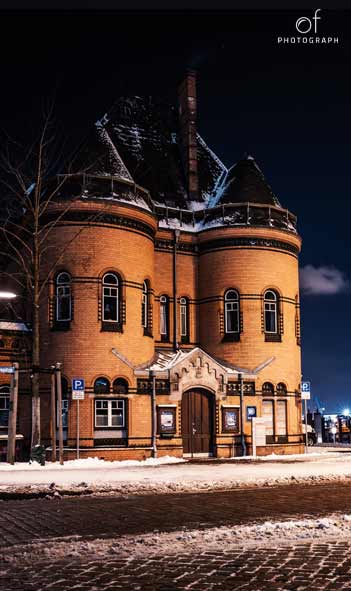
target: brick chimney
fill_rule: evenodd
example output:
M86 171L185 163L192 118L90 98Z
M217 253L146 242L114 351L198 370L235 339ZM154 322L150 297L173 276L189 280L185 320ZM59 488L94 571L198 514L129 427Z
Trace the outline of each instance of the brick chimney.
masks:
M198 187L198 173L197 152L196 129L197 110L196 83L197 73L193 70L187 70L186 76L180 85L178 93L179 101L180 137L183 164L186 177L188 193L190 200L199 200Z

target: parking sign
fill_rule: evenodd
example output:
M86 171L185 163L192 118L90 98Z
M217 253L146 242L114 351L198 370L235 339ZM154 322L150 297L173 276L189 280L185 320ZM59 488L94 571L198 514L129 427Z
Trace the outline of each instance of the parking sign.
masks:
M301 382L301 398L306 400L310 400L311 393L311 389L310 382L308 381L303 381L305 382Z
M75 378L73 379L72 380L72 400L84 400L85 388L84 378Z

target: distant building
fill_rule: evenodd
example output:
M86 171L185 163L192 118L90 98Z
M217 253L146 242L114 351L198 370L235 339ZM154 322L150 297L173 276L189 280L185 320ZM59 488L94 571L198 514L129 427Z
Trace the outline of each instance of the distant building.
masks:
M97 456L109 459L146 458L152 454L153 411L152 386L155 377L155 425L158 455L209 455L225 457L242 454L240 430L244 430L247 453L251 453L251 425L253 416L266 418L266 444L258 448L258 454L302 452L303 448L299 386L301 377L298 260L301 244L294 215L282 207L252 156L245 156L228 170L197 132L196 77L190 70L180 88L178 108L140 97L123 98L98 122L82 155L81 174L68 177L46 217L48 221L67 208L50 237L45 269L50 269L58 253L64 253L49 285L42 311L42 367L48 367L57 361L62 362L66 457L74 457L76 442L76 402L70 399L72 377L84 377L86 386L85 400L80 403L81 457ZM42 437L50 441L49 384L42 384ZM240 374L243 380L243 422L241 426ZM29 428L23 435L29 439Z

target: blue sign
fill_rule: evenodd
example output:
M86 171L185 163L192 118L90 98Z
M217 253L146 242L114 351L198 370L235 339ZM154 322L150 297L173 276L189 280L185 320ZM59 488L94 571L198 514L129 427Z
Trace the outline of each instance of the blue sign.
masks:
M310 382L308 381L304 382L301 382L301 392L304 393L310 394L311 391Z
M72 379L72 391L84 391L84 385L85 387L84 379L82 378L76 378Z
M257 413L256 406L248 406L246 407L247 415L246 417L248 421L251 420L257 416Z

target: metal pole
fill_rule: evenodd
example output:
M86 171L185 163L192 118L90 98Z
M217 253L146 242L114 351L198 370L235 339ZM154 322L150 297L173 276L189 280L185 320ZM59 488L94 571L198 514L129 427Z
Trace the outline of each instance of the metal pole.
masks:
M62 399L61 376L61 363L56 363L55 368L56 366L56 381L57 393L58 411L58 415L59 445L59 460L61 465L65 464L64 463L63 458L63 435L62 412Z
M307 401L305 398L304 403L304 409L305 419L305 453L308 453L308 441L307 424Z
M176 229L174 232L174 237L173 260L173 343L174 351L178 351L177 328L177 246L179 238L180 231Z
M79 408L79 399L75 402L77 402L77 459L79 459L79 450L80 436L79 429L80 425Z
M55 366L53 369L51 376L51 425L52 447L52 462L56 462L56 406L55 383Z
M157 434L157 425L156 402L156 377L153 371L150 371L149 374L152 379L152 395L151 399L152 403L152 456L157 459L157 442L156 438Z
M243 382L243 377L241 373L238 374L238 375L240 387L240 409L241 437L241 444L242 448L243 456L246 456L247 454L245 438L244 429L244 403Z
M14 364L13 362L14 373L11 374L10 403L9 413L8 432L7 460L7 462L13 465L15 463L16 441L16 429L17 417L18 395L18 378L19 374L18 371L19 365L16 361Z

